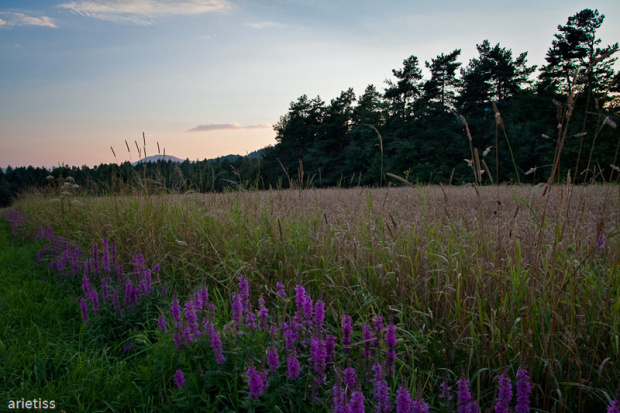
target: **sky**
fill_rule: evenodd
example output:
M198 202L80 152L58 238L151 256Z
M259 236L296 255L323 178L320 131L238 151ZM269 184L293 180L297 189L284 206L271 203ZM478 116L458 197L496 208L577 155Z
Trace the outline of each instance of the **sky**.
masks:
M541 66L559 25L584 8L597 9L607 17L597 33L604 46L620 41L620 3L616 0L585 1L569 0L474 1L458 0L254 0L0 0L0 166L78 166L139 160L136 141L143 152L143 132L147 156L162 153L192 160L247 153L276 143L273 126L301 95L319 96L327 103L352 86L358 97L370 83L381 92L405 59L414 54L422 63L459 48L463 65L477 55L476 46L486 40L512 50L514 56L528 51L528 64Z

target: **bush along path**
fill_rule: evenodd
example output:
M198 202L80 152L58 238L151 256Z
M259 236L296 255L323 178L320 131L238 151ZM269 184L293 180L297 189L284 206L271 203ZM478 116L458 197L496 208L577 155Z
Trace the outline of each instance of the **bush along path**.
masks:
M129 271L117 262L114 242L105 238L86 252L54 235L52 229L38 229L38 244L26 244L18 238L24 218L12 211L4 212L8 224L2 227L2 300L0 309L5 315L1 338L8 357L1 377L5 403L18 400L53 401L56 407L72 411L148 411L152 410L221 411L304 411L420 413L432 411L468 413L491 410L497 412L529 412L532 387L526 362L500 375L496 389L485 390L495 395L492 405L480 406L470 388L470 379L463 374L443 380L440 393L431 395L422 377L407 376L402 366L409 356L407 349L399 348L400 327L376 313L364 319L354 319L348 314L327 313L324 301L312 299L302 284L290 289L278 282L275 291L257 285L252 292L248 280L242 275L236 275L236 290L229 295L203 285L187 297L179 297L159 282L159 265L148 269L141 254L134 254ZM619 413L618 396L607 406L608 413Z

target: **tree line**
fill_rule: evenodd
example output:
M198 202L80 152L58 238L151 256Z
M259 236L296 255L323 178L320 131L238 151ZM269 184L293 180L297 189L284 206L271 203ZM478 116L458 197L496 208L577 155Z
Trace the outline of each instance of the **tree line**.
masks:
M430 78L423 77L421 61L413 55L403 60L402 68L392 69L393 79L387 79L383 90L369 84L359 97L349 88L326 104L319 96L313 98L303 95L291 103L289 109L274 126L277 144L264 149L260 159L244 157L177 163L161 161L150 165L112 164L93 167L59 167L50 172L42 168L10 168L0 175L0 203L5 204L23 187L57 187L67 176L94 193L107 193L135 187L167 190L220 191L224 189L385 185L389 182L399 183L389 176L396 175L412 183L443 183L447 184L512 182L517 183L546 181L552 175L575 182L612 181L620 175L618 155L620 140L616 124L620 115L620 71L613 70L619 43L603 46L597 32L606 17L597 10L585 9L569 17L565 25L559 25L546 55L546 64L539 68L527 64L527 51L516 55L509 49L485 40L476 46L478 54L465 65L460 61L461 49L441 54L423 64L430 73Z

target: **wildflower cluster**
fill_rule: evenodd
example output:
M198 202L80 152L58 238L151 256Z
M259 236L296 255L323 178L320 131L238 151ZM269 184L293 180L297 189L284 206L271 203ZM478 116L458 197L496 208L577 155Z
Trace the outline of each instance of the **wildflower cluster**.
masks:
M325 328L326 304L321 300L314 300L302 285L295 286L294 296L289 298L283 285L278 282L274 299L281 303L277 308L286 309L289 303L294 304L290 311L279 312L269 308L263 296L254 302L250 298L249 282L239 275L235 292L231 294L230 319L222 319L225 313L209 300L208 288L203 287L182 304L178 299L172 300L169 312L160 316L158 325L162 331L171 334L176 347L183 351L201 351L201 344L209 341L215 366L227 363L225 369L242 369L247 381L248 399L259 401L273 380L284 381L310 395L318 403L326 403L338 412L362 412L370 405L383 412L392 411L394 395L386 380L393 374L397 353L396 325L386 324L379 314L369 323L362 326L363 344L352 345L352 336L356 334L352 318L345 314L340 321L342 330L339 338ZM420 398L407 406L417 406L415 411L424 412L425 402ZM235 367L239 359L232 354L246 353L242 366ZM399 391L402 400L409 391L401 387ZM341 369L342 364L350 367ZM397 410L410 413L410 410Z
M127 272L122 264L118 263L116 245L104 236L101 247L97 243L93 244L91 253L84 253L74 244L70 244L60 236L54 235L51 228L45 229L38 227L38 239L45 242L44 246L37 254L37 259L40 264L47 259L50 272L54 275L54 280L59 283L79 279L81 287L81 296L78 300L81 314L84 322L89 323L91 316L101 313L104 308L120 317L125 312L134 312L144 298L156 293L153 283L153 276L157 277L160 268L157 264L151 269L146 267L143 254L137 254L132 257L133 271ZM156 291L163 296L166 292L163 286Z
M7 209L2 211L2 215L5 220L10 224L11 230L11 236L16 238L19 234L19 229L23 226L26 221L26 217L20 212L16 210L12 209Z

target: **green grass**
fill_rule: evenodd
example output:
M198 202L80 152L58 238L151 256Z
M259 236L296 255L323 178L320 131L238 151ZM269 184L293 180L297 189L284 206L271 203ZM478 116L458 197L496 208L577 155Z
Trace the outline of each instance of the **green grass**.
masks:
M35 254L39 245L17 239L10 239L8 225L3 221L0 225L0 316L0 399L3 412L11 400L40 400L54 401L58 411L77 412L120 411L151 411L155 401L150 398L141 382L151 373L152 368L145 367L146 356L138 354L126 356L119 350L119 343L102 344L83 324L78 309L66 288L43 280L49 275L46 268L35 268ZM156 404L162 406L159 399Z

